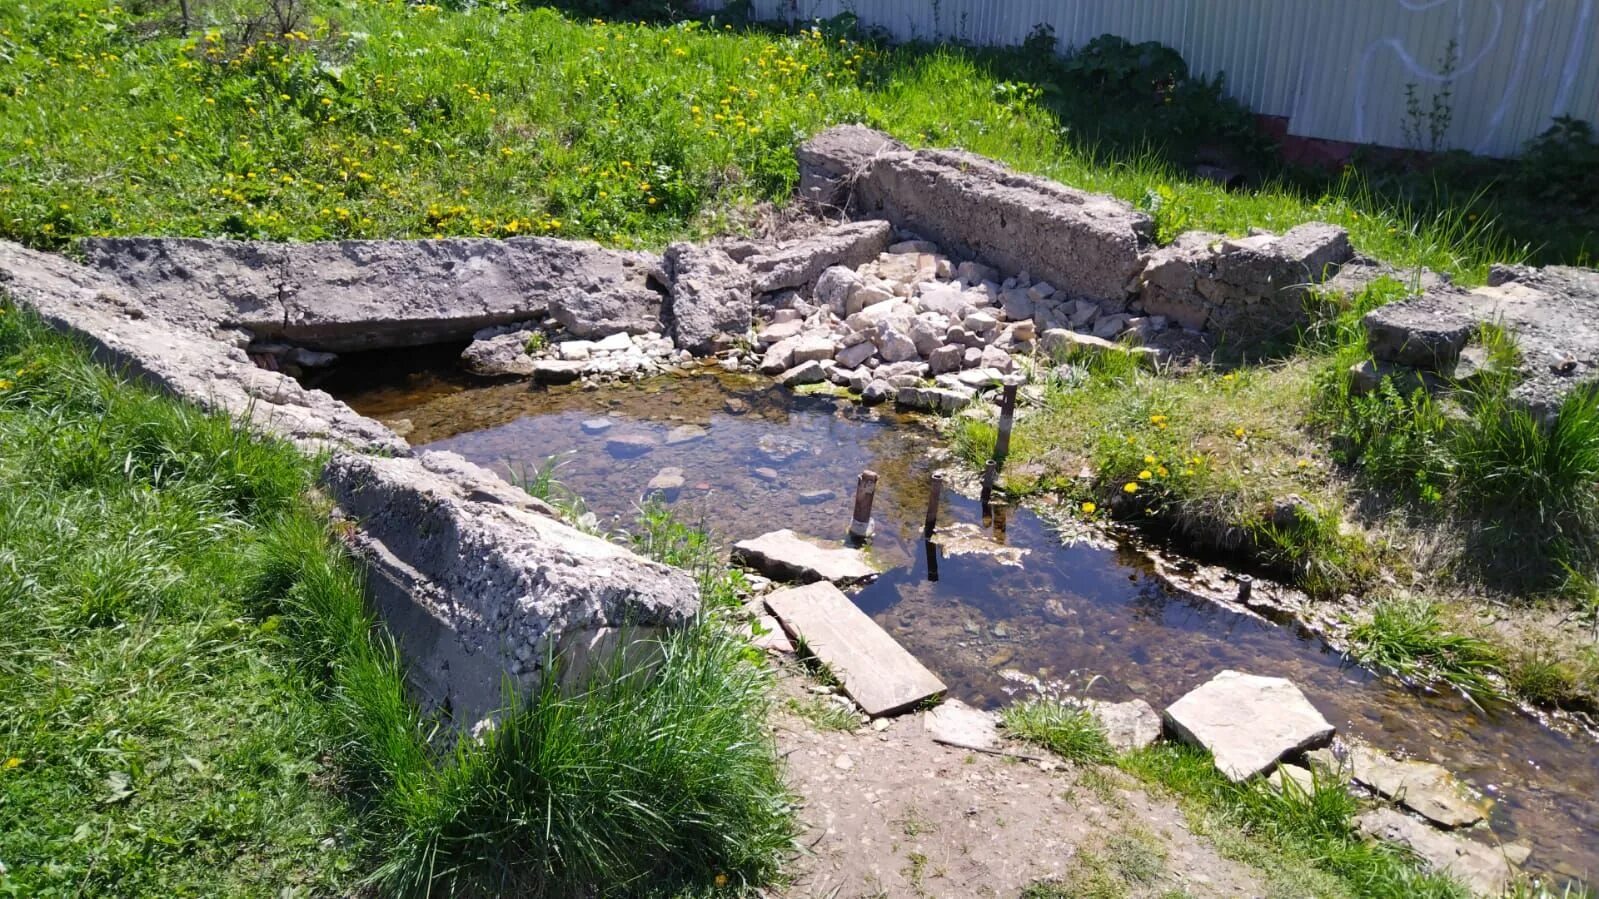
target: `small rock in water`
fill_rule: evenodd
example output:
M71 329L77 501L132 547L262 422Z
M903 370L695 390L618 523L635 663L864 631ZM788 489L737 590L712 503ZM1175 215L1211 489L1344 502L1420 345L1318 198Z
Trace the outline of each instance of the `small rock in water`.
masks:
M767 467L760 467L753 470L753 474L759 479L771 483L776 483L780 478L779 472L773 468Z
M646 494L659 494L668 501L675 500L685 482L683 470L677 467L668 467L660 470L648 483L646 487Z
M585 420L581 424L581 428L584 433L593 435L603 433L613 427L614 423L612 420L603 418Z
M666 445L670 446L693 442L704 438L709 435L707 430L696 425L681 425L670 430L666 436L665 441Z
M633 433L618 435L607 440L606 445L606 451L611 455L618 458L629 458L641 456L653 450L657 443L654 437L647 434Z
M743 399L736 397L729 397L724 401L723 408L728 414L735 415L741 415L746 414L749 410L749 404Z
M801 505L814 505L824 503L835 499L837 495L835 491L831 490L813 490L801 492L798 498Z

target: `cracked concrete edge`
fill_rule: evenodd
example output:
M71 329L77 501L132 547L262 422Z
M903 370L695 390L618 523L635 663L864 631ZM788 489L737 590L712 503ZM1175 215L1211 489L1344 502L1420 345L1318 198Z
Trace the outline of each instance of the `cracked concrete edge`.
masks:
M148 296L135 298L117 279L61 257L0 240L0 289L56 330L83 342L97 360L148 386L237 420L262 434L281 437L307 453L331 453L321 484L358 527L351 547L366 565L370 598L401 646L410 683L425 711L442 713L466 727L502 707L504 686L535 687L553 653L571 655L573 672L603 670L598 657L691 621L699 607L698 588L689 576L563 524L542 504L489 471L450 453L414 453L398 435L322 391L307 389L285 375L256 368L240 346L190 326L215 324L186 306L172 322Z

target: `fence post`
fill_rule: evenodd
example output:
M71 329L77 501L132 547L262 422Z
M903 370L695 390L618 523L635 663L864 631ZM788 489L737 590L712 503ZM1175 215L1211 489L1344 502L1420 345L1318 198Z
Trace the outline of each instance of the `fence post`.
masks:
M924 536L930 536L935 532L940 505L943 482L943 478L941 474L935 472L930 477L930 490L924 530Z
M1014 416L1014 409L1019 385L1014 382L1003 385L994 458L1002 465L1007 457L1009 452Z

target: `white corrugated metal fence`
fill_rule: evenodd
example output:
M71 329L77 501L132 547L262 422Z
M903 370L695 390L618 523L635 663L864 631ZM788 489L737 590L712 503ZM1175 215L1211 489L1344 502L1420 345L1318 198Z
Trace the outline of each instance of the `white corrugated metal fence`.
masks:
M1196 75L1225 73L1228 92L1258 113L1287 117L1292 135L1403 147L1416 142L1406 134L1408 121L1426 149L1431 142L1427 124L1407 114L1406 86L1412 84L1423 112L1431 108L1433 95L1449 89L1450 123L1440 145L1495 156L1514 155L1558 115L1599 121L1599 0L1010 0L753 0L759 18L803 22L848 12L901 40L953 40L982 45L1020 44L1038 24L1052 25L1063 52L1108 32L1135 42L1154 40L1178 49ZM1452 42L1455 63L1446 68Z

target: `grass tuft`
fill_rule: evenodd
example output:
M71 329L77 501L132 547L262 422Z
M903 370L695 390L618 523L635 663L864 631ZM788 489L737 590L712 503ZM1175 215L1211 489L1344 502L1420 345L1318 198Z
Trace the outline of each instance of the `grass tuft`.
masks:
M1352 657L1361 664L1393 673L1408 681L1426 684L1440 682L1447 683L1477 704L1506 698L1501 679L1503 662L1500 652L1484 640L1448 631L1441 618L1441 608L1435 603L1412 597L1391 597L1378 600L1372 607L1369 619L1357 623L1349 632Z
M1022 739L1040 746L1070 761L1081 763L1099 763L1111 760L1115 754L1098 721L1088 710L1060 700L1030 699L1007 706L1002 712L1002 723L1007 731Z

